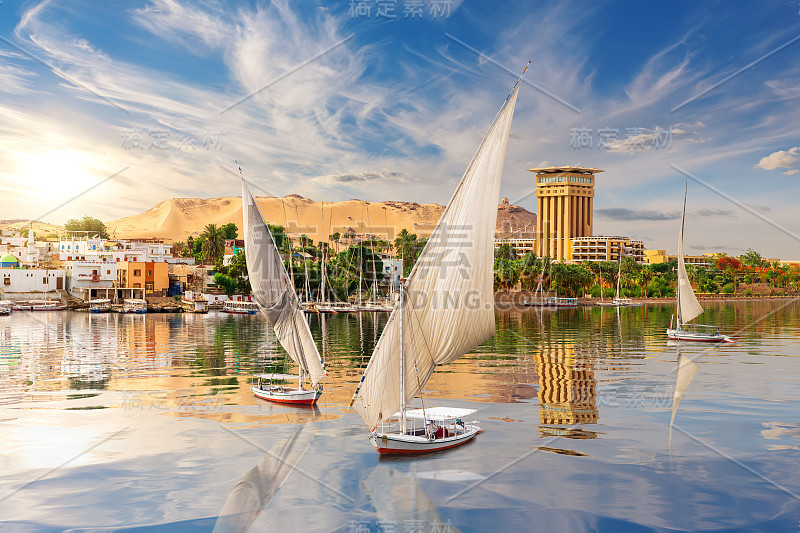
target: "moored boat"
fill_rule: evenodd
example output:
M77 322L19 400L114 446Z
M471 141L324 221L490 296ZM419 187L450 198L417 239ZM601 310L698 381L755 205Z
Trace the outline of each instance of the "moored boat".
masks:
M108 299L95 299L89 301L89 313L107 313L111 311L111 301Z
M246 314L250 315L258 313L258 307L255 302L239 301L226 301L223 306L222 312L233 314Z
M143 299L125 299L123 303L123 313L140 314L147 314L147 301Z
M36 301L31 301L29 309L33 311L56 311L65 310L66 306L59 301L55 300L38 300ZM23 308L21 305L20 307L22 310Z

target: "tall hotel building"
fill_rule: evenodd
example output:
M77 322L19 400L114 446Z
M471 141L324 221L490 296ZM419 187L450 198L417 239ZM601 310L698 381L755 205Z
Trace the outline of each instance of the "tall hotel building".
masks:
M595 168L564 166L560 167L534 168L528 170L536 173L537 217L537 225L536 252L538 256L548 256L556 260L571 260L571 239L579 237L587 237L592 235L592 220L594 189L594 175L603 171Z

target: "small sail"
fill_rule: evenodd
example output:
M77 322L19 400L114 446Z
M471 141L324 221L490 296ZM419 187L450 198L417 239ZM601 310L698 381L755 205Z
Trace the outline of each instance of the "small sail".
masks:
M684 225L686 205L686 197L685 195L683 213L678 244L678 254L677 297L678 307L677 311L678 319L678 327L683 324L688 322L700 315L704 310L698 301L691 286L685 267L683 252L683 243Z
M355 394L352 405L369 427L373 428L397 412L420 391L433 373L435 366L453 361L495 334L493 280L494 256L494 236L500 187L508 138L518 91L516 87L488 131L406 282L402 306L396 307L389 319ZM401 353L405 354L405 377L400 380Z
M243 179L242 190L242 198L245 250L249 278L253 292L253 296L259 308L273 326L275 334L280 343L315 387L326 375L316 346L272 236L257 207L248 186Z

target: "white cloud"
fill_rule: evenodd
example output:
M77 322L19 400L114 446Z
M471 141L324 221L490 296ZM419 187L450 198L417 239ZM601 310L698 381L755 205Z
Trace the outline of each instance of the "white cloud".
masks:
M765 157L761 158L757 166L766 170L773 170L783 168L788 169L782 173L788 175L793 175L800 174L800 168L797 168L800 157L800 147L794 147L784 151L776 151Z

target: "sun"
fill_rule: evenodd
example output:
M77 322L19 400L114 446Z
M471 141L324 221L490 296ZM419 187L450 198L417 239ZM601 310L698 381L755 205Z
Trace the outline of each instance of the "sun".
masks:
M19 185L38 201L47 204L65 200L79 194L98 182L103 177L98 177L92 170L88 155L82 152L73 150L49 150L19 155L19 172L17 176Z

